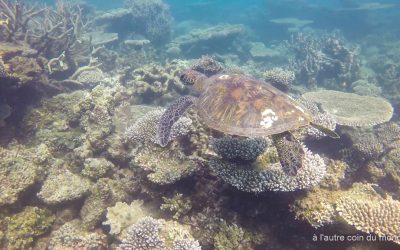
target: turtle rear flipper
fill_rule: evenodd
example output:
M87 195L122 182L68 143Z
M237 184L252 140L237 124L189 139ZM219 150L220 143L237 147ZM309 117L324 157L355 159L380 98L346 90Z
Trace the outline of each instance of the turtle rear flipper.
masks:
M157 133L157 137L159 145L163 147L167 145L170 139L171 128L176 121L195 103L196 97L190 96L183 96L178 99L172 104L171 104L163 114L158 125Z
M329 129L325 127L318 124L316 124L312 122L311 121L310 125L315 128L317 129L326 135L332 138L339 139L337 138L341 138L340 137L336 132Z
M278 153L280 162L283 170L286 174L293 176L297 174L298 169L302 168L303 161L305 154L304 150L300 142L289 132L282 132L284 133L277 134L272 136L273 141Z

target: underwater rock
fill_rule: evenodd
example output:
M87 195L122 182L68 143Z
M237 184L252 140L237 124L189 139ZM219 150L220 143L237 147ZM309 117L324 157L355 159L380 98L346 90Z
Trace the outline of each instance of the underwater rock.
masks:
M48 175L42 186L40 192L36 195L46 203L46 204L53 205L75 200L79 199L88 194L90 188L92 184L89 180L85 178L75 174L66 169L60 169L54 171Z
M90 232L86 231L79 220L80 219L76 219L66 223L51 233L48 248L58 250L65 249L108 249L107 236L100 231L102 230L97 230Z
M149 214L142 206L144 201L140 200L133 200L129 206L127 203L122 202L118 202L112 207L108 207L106 216L107 220L102 223L104 225L108 225L110 228L110 234L118 238L122 239L127 233L125 229L132 225L137 223L140 219L149 215Z
M41 168L35 161L34 153L30 151L21 145L8 149L1 147L0 148L0 205L11 204L15 203L18 199L19 195L35 183L39 178L41 172Z
M5 245L0 244L1 249L32 249L34 241L37 237L46 233L51 227L55 218L50 210L27 206L23 211L13 215L4 219L4 223L6 224L6 229L4 232L5 240Z
M247 163L239 163L229 162L216 157L211 158L209 162L209 166L215 175L219 177L231 185L242 191L257 193L263 192L268 190L273 191L281 191L285 192L309 188L315 186L322 180L326 172L326 167L322 158L317 154L313 154L303 145L302 145L305 155L303 161L303 165L298 171L297 175L291 176L283 172L277 153L272 151L273 146L262 155L258 157L257 162ZM274 153L274 157L270 155Z
M319 90L321 91L308 92L302 95L306 100L320 104L322 109L329 114L333 116L336 122L341 125L364 127L371 127L375 125L383 123L390 120L393 114L393 108L391 104L383 98L366 96L362 96L352 93L348 93L330 90Z

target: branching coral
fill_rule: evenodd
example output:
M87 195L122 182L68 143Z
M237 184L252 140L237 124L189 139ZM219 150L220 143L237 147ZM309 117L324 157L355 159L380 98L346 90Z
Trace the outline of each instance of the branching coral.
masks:
M224 159L229 160L241 160L248 161L255 160L258 156L264 152L267 146L267 141L262 138L246 138L246 139L227 137L215 139L211 139L211 146L216 152L219 155Z
M326 171L323 159L318 154L313 154L303 145L302 145L305 155L303 161L303 165L295 176L290 176L284 173L279 162L275 162L278 158L275 153L274 153L269 150L259 157L256 162L244 164L230 162L217 158L212 158L208 164L214 173L228 183L242 191L258 193L269 190L276 191L292 191L300 189L305 189L314 186L320 182L324 176ZM270 157L273 153L275 156Z
M76 219L66 223L56 230L51 233L50 238L49 245L49 249L107 249L107 236L100 231L88 232L84 230L84 228L79 220Z
M164 203L160 206L161 211L162 210L167 210L174 214L173 219L177 220L184 215L185 215L191 210L192 206L192 205L191 201L187 198L183 197L183 194L179 193L170 198L164 197L163 198Z
M368 200L344 198L340 199L337 203L337 207L336 208L339 214L348 224L352 225L359 230L366 233L374 233L386 241L393 241L400 245L400 202L389 197L380 201L374 200Z
M361 96L356 94L329 90L319 90L321 91L309 92L302 95L306 100L320 104L322 109L329 114L333 116L337 123L341 125L367 127L373 126L390 120L393 114L393 107L389 102L382 98L365 96Z
M137 143L149 143L149 142L157 144L158 143L157 134L157 129L159 121L161 117L165 110L163 109L155 109L150 111L125 130L125 136L131 141ZM186 135L189 131L192 122L190 118L182 117L173 125L171 130L170 141L175 139L180 136Z
M200 247L197 241L193 239L188 228L175 222L162 220L161 219L157 220L151 217L144 217L130 227L125 238L117 249L122 250L135 249L139 250L152 249L159 249L166 250L164 249L179 250L199 250ZM185 248L193 246L195 248Z

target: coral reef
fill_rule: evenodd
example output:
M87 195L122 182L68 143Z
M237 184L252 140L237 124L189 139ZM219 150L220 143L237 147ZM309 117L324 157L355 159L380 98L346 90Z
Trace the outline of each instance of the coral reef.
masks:
M292 191L300 189L306 189L316 185L320 182L326 173L325 164L322 158L318 154L313 154L303 145L302 145L305 155L303 161L303 165L295 176L290 176L283 172L280 162L271 162L271 160L278 160L277 153L270 149L258 158L256 162L250 163L240 163L228 162L215 157L210 160L209 165L211 169L215 174L226 182L240 190L248 192L259 193L269 190L274 191L284 191L282 192ZM270 157L272 153L274 156Z
M35 238L46 233L50 228L55 218L53 214L49 210L36 207L30 207L28 206L21 212L5 218L6 219L2 222L6 224L6 230L4 231L5 241L5 245L0 244L1 248L6 249L32 249L33 243Z
M185 215L192 209L192 205L190 200L182 196L184 195L180 193L176 193L172 198L163 197L164 202L160 207L161 210L166 211L173 213L173 214L172 218L176 220L177 220L184 215Z
M51 233L50 237L49 246L48 244L49 249L107 249L107 236L100 231L87 232L83 228L81 222L77 219L71 221L66 223L56 230Z
M245 29L243 25L219 24L221 25L212 26L207 28L201 29L193 29L187 34L177 37L171 41L168 45L169 49L174 48L187 55L198 56L208 53L218 52L225 51L231 47L233 42L239 35L243 34ZM204 48L208 48L205 52Z
M285 70L281 68L272 68L274 69L267 70L263 75L266 82L270 83L277 88L285 92L289 90L291 85L295 79L295 74L294 72L289 70Z
M168 184L173 183L194 173L198 168L198 164L194 158L189 156L184 155L182 151L178 149L172 150L156 148L152 148L144 147L134 154L135 156L130 165L133 169L138 166L150 172L147 176L149 180L155 183L160 184Z
M54 171L47 176L40 191L37 195L41 199L47 204L53 205L75 200L79 199L88 194L90 188L92 184L89 180L85 178L75 174L66 169L60 169Z
M308 101L314 102L320 104L322 109L333 117L338 124L348 126L369 127L389 121L393 114L393 108L391 104L383 98L366 96L362 96L355 94L329 90L319 90L321 91L307 92L301 96Z
M126 238L122 242L117 249L121 250L128 249L186 249L188 250L193 248L185 248L185 246L194 247L193 249L201 249L197 241L193 239L188 228L175 222L162 220L161 219L157 220L151 217L144 217L135 224L131 226L128 230Z
M389 197L378 202L374 200L353 199L347 198L341 198L337 203L336 209L341 217L349 224L355 227L356 229L366 233L374 233L387 241L393 241L400 245L399 235L400 231L399 225L400 223L400 202Z
M157 130L158 124L163 113L164 113L165 109L159 108L160 109L155 109L149 112L145 115L139 119L133 124L126 128L125 135L130 141L138 143L142 142L151 142L155 144L159 144L157 137ZM191 127L192 121L190 118L185 117L181 117L172 127L170 136L169 137L169 141L174 140L180 136L186 135L189 131Z
M110 228L110 234L115 236L120 235L124 235L122 232L130 226L137 223L140 219L147 216L148 214L142 207L144 201L138 200L133 200L130 205L122 202L117 202L114 207L107 208L107 220L103 222L103 225L108 225Z
M105 176L114 166L114 164L104 158L85 158L84 168L81 173L85 176L95 180Z
M216 153L224 159L232 161L237 160L251 161L256 159L258 156L264 152L268 145L266 140L262 138L247 138L245 139L229 137L224 137L217 139L213 138L210 143L212 148L216 151Z
M294 57L291 61L291 68L296 74L296 80L305 84L310 87L316 86L340 90L347 90L349 84L357 79L359 68L358 52L353 48L348 48L345 44L343 40L336 35L323 35L317 36L312 34L298 33L291 37L287 44L288 49L294 53Z
M42 172L40 166L37 162L34 153L27 149L21 145L9 148L4 148L0 147L0 156L1 160L0 165L0 205L15 203L18 199L19 195L22 193L38 181L41 173Z

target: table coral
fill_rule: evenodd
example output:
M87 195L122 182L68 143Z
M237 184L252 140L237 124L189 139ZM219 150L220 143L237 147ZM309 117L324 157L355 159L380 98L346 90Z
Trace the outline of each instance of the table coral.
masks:
M322 109L329 114L333 116L337 123L341 125L352 126L369 127L389 121L393 114L393 107L387 100L378 97L362 96L355 94L329 90L319 90L321 91L308 92L302 95L306 100L320 104Z

